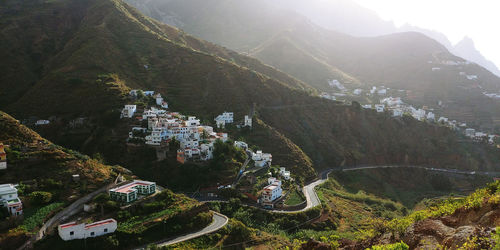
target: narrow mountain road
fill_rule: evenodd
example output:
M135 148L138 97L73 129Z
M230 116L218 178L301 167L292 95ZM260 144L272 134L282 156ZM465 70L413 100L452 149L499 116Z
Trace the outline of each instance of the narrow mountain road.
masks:
M396 168L409 168L424 169L424 170L440 172L457 174L474 175L479 175L496 176L500 175L500 172L486 172L482 171L466 170L448 169L436 168L421 166L416 166L386 165L383 165L379 166L371 166L351 167L340 169L343 171L354 171L358 170L375 169Z
M170 245L175 244L192 239L208 234L212 233L220 229L225 226L228 222L229 221L228 217L222 214L212 211L213 213L213 220L211 224L204 228L196 232L180 236L172 239L168 239L160 241L153 243L158 247L162 247ZM147 249L147 245L142 247L136 249Z
M320 179L313 182L307 185L302 188L303 193L306 199L306 207L303 208L298 210L290 210L292 211L284 210L270 210L271 212L284 213L293 213L302 212L314 207L315 207L321 204L321 201L318 196L315 190L316 187L324 183L328 180L328 176L332 170L333 169L329 169L322 172L318 175Z

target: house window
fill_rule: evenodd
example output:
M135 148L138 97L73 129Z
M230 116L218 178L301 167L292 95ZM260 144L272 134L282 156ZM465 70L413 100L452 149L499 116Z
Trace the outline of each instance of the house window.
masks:
M95 232L91 232L90 235L93 236L95 235Z
M106 227L104 230L105 233L109 231L108 230Z
M74 235L74 231L70 231L70 235Z

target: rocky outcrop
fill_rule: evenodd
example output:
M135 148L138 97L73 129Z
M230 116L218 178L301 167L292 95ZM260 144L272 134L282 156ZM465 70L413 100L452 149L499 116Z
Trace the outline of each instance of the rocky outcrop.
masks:
M449 249L456 249L468 242L473 243L481 249L488 249L492 247L491 234L495 232L495 227L500 225L500 210L496 204L486 204L478 209L469 209L463 208L457 209L454 214L438 218L426 219L415 223L408 228L403 236L403 241L408 244L411 249L434 249L440 246Z

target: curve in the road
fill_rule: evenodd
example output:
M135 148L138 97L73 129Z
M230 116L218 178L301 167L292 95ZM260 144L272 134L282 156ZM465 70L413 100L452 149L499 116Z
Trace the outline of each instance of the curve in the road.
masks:
M171 239L161 241L154 243L158 247L162 247L170 245L175 244L192 239L208 234L212 233L220 229L225 226L228 222L228 217L222 214L212 211L213 213L213 220L211 224L204 228L196 232L184 235ZM141 249L145 249L143 248L138 248Z

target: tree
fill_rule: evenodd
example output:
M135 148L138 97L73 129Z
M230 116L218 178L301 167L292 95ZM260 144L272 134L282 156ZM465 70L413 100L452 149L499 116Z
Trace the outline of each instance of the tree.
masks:
M95 202L100 206L101 210L101 216L105 215L104 214L104 205L105 205L108 200L109 202L109 196L107 194L103 193L101 193L94 198L94 202Z
M46 204L50 202L52 198L52 194L48 192L40 191L35 191L29 195L29 197L32 203L37 204Z

